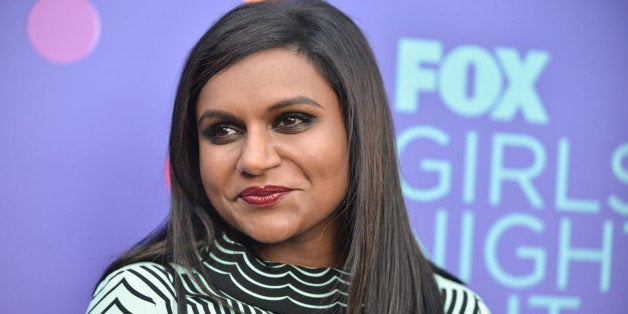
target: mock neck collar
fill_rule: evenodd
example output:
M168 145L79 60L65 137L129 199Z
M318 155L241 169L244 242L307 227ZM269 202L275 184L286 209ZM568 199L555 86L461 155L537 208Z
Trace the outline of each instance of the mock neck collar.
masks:
M313 312L325 312L330 313L343 312L346 307L346 303L349 274L334 268L325 268L309 267L265 261L254 254L244 246L225 234L215 239L213 246L204 262L210 275L212 284L229 296L261 309L278 313Z

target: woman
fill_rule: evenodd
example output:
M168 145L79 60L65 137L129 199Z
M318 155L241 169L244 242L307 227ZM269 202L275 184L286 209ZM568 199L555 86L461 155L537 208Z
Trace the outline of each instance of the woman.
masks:
M440 313L448 309L463 313L489 313L475 294L430 264L418 248L408 222L398 177L392 122L380 74L368 43L356 25L342 13L323 1L276 1L242 5L223 16L195 45L184 68L175 101L169 147L170 154L172 203L168 222L109 266L94 293L88 312L175 313L241 312L246 313L344 312L353 313Z

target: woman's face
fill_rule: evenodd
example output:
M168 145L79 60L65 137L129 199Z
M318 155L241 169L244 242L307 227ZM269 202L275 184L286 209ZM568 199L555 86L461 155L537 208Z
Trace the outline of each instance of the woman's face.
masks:
M232 226L259 242L271 245L318 243L325 239L335 241L336 226L330 219L347 193L349 165L347 136L338 98L329 84L316 70L306 57L294 51L285 49L272 49L252 54L209 80L200 93L196 112L199 136L199 151L201 176L207 196L221 217Z

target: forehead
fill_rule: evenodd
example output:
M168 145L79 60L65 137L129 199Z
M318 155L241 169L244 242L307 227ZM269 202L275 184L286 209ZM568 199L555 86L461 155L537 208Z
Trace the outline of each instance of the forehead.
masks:
M336 95L328 82L317 70L316 66L303 54L290 49L276 48L253 53L214 76L203 87L199 96L197 107L197 116L202 112L209 109L221 109L228 108L232 105L246 103L252 106L254 104L270 105L282 98L288 98L302 96L314 99L322 104L333 104L338 102Z

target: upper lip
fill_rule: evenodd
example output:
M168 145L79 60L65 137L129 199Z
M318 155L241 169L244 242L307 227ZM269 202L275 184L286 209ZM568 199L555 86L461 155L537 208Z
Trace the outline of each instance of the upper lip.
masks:
M292 189L282 186L271 185L261 186L262 187L254 186L248 187L242 190L239 195L240 197L253 196L266 196L278 193L283 193L288 192Z

